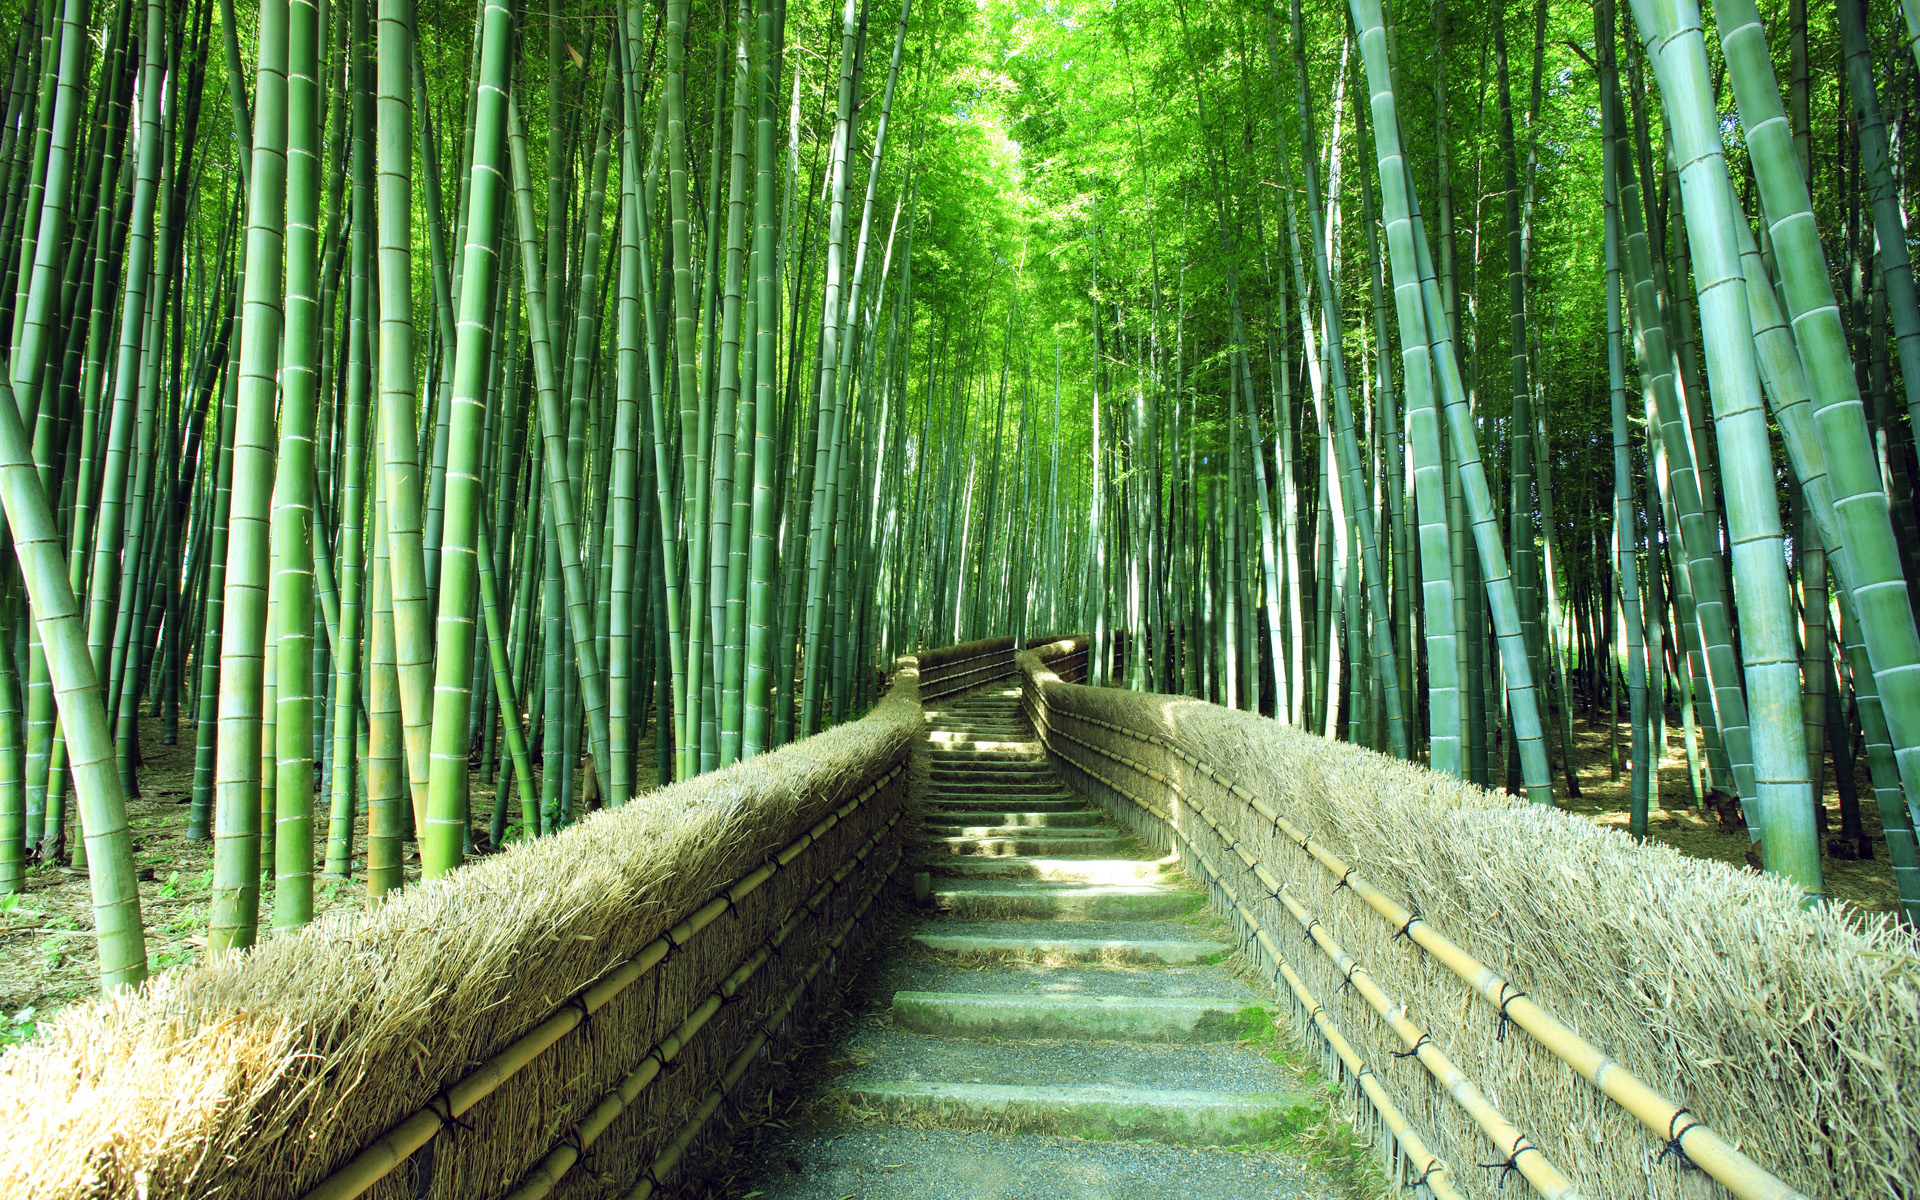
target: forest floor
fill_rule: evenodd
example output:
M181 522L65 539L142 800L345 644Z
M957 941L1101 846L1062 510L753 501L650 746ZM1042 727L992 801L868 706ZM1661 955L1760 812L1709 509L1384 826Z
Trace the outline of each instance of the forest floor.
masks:
M141 794L128 802L151 970L155 973L200 961L205 953L213 843L186 841L194 752L189 728L183 725L178 745L163 746L159 719L146 717L140 724L145 758L139 773ZM28 870L25 893L0 898L0 1046L24 1040L60 1009L97 991L91 899L85 872L60 864L35 862ZM1750 842L1744 829L1725 830L1712 812L1696 808L1686 780L1685 755L1676 718L1669 728L1658 793L1649 814L1650 839L1692 856L1745 866ZM1605 723L1576 717L1573 760L1582 795L1561 801L1568 811L1625 831L1629 817L1628 781L1624 760L1618 779L1610 778L1612 753ZM1864 829L1875 857L1865 861L1823 860L1829 895L1873 914L1897 911L1897 896L1886 859L1880 822L1863 759L1856 769ZM366 907L368 900L362 879L324 879L316 862L314 916ZM495 798L494 787L475 771L472 802L477 834L482 835ZM1837 790L1829 776L1824 801L1834 838L1840 828ZM652 758L650 735L636 752L643 771ZM261 921L270 921L271 887L263 888ZM407 879L418 878L418 855L408 850ZM365 818L356 821L356 850L364 845ZM1620 727L1620 755L1625 760L1627 729ZM324 815L316 824L316 839L325 840Z
M1745 867L1751 842L1746 829L1725 829L1714 812L1696 806L1688 781L1686 755L1677 712L1670 712L1657 789L1649 799L1648 838L1688 855ZM1618 729L1619 775L1612 778L1613 751L1605 721L1587 720L1576 709L1573 761L1581 795L1576 800L1564 796L1564 776L1556 774L1554 784L1565 810L1626 832L1630 819L1628 726L1623 721ZM1874 855L1870 860L1850 861L1824 855L1822 863L1828 895L1870 913L1893 913L1898 911L1897 893L1886 854L1882 825L1863 754L1855 768L1865 842ZM1829 827L1821 833L1823 844L1840 836L1839 796L1832 770L1827 771L1822 801Z
M139 724L144 759L138 773L140 794L128 803L151 974L197 962L204 958L212 875L212 840L187 841L186 832L192 788L194 749L191 725L183 722L177 745L163 745L160 719L147 716ZM86 873L61 863L30 863L24 893L0 898L0 1047L27 1039L60 1008L98 992L91 897ZM363 878L326 878L321 873L327 822L322 810L315 821L316 855L313 906L315 919L335 911L364 909L369 902ZM477 769L473 774L471 803L476 836L484 840L496 790ZM360 870L367 820L361 814L355 825L355 871ZM271 920L271 883L262 887L260 922L264 928ZM419 878L419 857L410 844L404 867L409 882ZM652 763L652 740L649 734L638 751L643 771Z

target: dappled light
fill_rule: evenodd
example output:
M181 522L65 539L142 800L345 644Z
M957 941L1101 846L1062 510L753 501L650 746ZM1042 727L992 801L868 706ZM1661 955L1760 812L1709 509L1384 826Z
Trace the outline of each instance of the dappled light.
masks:
M938 1200L939 1196L1494 1200L1511 1183L1544 1197L1910 1198L1920 1174L1920 621L1920 294L1912 266L1920 0L1221 0L436 0L8 0L0 17L0 1087L0 1196L348 1200L361 1196Z

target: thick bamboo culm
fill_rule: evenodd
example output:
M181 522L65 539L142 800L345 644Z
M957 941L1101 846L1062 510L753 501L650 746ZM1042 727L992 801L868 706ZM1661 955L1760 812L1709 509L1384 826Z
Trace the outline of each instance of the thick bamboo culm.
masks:
M1356 749L1282 729L1258 717L1179 698L1062 686L1046 663L1062 650L1021 656L1025 698L1051 754L1127 825L1199 869L1189 835L1241 860L1266 920L1352 950L1411 1013L1457 1013L1477 994L1491 1007L1489 1022L1430 1021L1428 1045L1381 1068L1394 1094L1442 1157L1527 1169L1529 1159L1552 1159L1581 1194L1670 1196L1837 1197L1887 1191L1916 1170L1916 1113L1904 1097L1920 1067L1909 1032L1920 1008L1920 957L1911 934L1845 911L1806 912L1776 881L1630 842L1623 836ZM1524 1126L1539 1152L1518 1155L1455 1107L1422 1067L1433 1043ZM1407 1045L1323 944L1300 969L1320 994L1339 996L1361 1044L1388 1032ZM1505 1171L1453 1177L1465 1195L1495 1195ZM1578 1031L1552 1013L1579 1013ZM1734 1146L1767 1160L1777 1178ZM1360 1051L1382 1063L1384 1046ZM1380 884L1409 896L1401 905Z
M870 908L897 868L911 748L923 727L914 660L903 659L891 690L866 717L757 758L657 792L395 895L373 910L327 918L294 937L274 938L225 965L161 977L139 992L74 1006L0 1074L0 1119L13 1135L0 1155L0 1193L10 1197L183 1195L436 1197L501 1196L525 1180L555 1146L551 1131L592 1126L593 1172L627 1182L666 1179L709 1127L715 1089L735 1095L783 1028L809 1017L834 983L821 964L866 945ZM674 1063L615 1113L606 1105L652 1056Z

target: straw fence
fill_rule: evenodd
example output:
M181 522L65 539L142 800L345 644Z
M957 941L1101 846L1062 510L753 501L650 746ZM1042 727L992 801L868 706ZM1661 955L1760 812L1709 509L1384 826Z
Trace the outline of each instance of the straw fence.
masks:
M916 657L919 666L922 701L929 702L952 696L997 680L1013 678L1018 672L1015 657L1016 639L1010 636L982 639L943 648L919 651ZM1065 679L1084 679L1086 659L1085 639L1070 639L1078 647L1054 663L1057 672ZM1060 640L1054 637L1034 637L1025 642L1028 647L1046 646Z
M71 1008L35 1041L0 1056L0 1194L9 1197L227 1197L246 1198L646 1196L670 1181L749 1080L768 1042L803 1023L835 988L838 964L864 944L901 855L910 752L923 727L915 669L907 657L891 691L866 718L714 774L668 788L402 893L366 913L342 914L214 968L169 974L132 993Z
M1696 859L1359 749L1191 699L1071 686L1049 664L1072 650L1064 643L1020 655L1025 705L1065 777L1150 843L1175 852L1235 925L1249 956L1269 975L1397 1184L1440 1197L1494 1197L1517 1175L1546 1197L1911 1197L1920 1191L1920 945L1911 931L1843 907L1803 911L1794 888L1766 876Z

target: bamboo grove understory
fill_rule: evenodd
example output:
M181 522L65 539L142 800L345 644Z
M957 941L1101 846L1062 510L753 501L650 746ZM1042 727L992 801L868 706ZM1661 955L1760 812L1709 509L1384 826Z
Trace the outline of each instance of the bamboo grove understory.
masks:
M1693 0L1430 0L1419 6L1170 0L715 1L17 0L0 128L0 323L9 347L0 414L0 497L15 552L0 563L0 894L45 862L88 873L106 986L138 983L148 969L127 805L142 788L143 738L193 747L188 838L212 841L211 958L312 919L316 879L357 879L374 896L549 832L664 783L723 768L864 712L897 653L987 636L1090 631L1093 683L1198 696L1548 803L1577 795L1576 744L1598 728L1640 837L1656 800L1740 809L1766 866L1821 898L1824 857L1887 856L1907 919L1920 918L1920 640L1915 621L1920 322L1905 216L1920 68L1920 2ZM1882 843L1867 836L1854 766L1864 755Z

